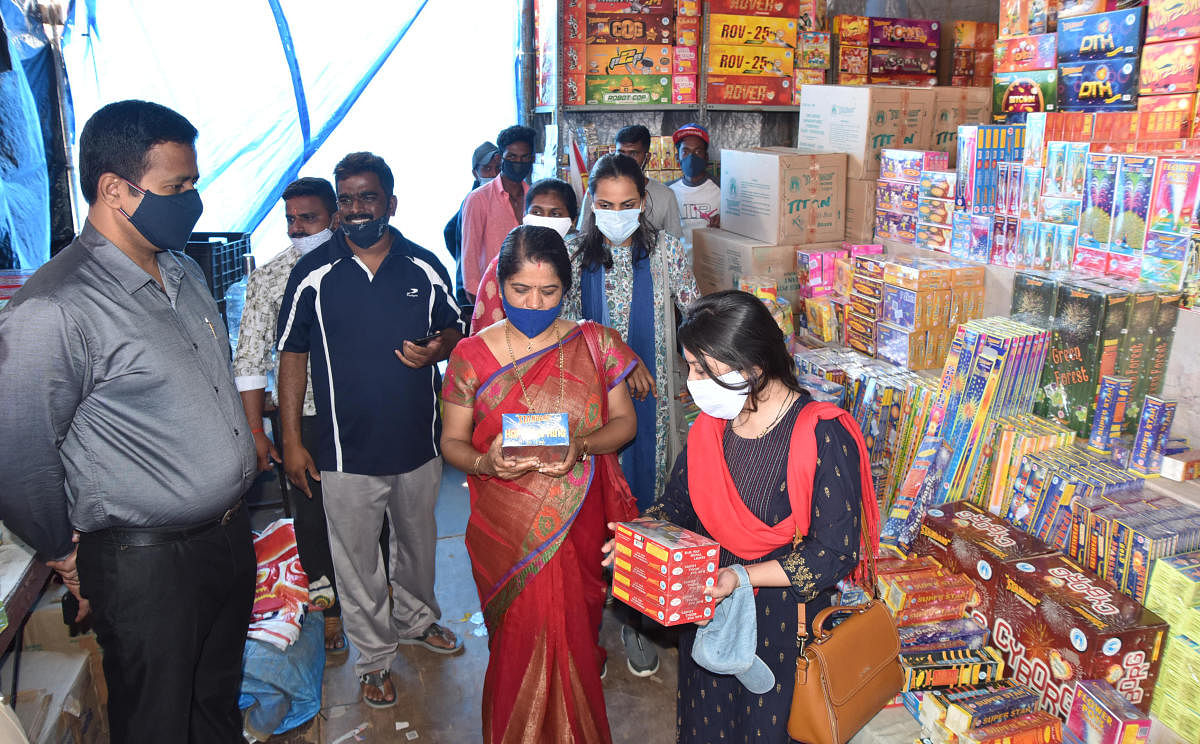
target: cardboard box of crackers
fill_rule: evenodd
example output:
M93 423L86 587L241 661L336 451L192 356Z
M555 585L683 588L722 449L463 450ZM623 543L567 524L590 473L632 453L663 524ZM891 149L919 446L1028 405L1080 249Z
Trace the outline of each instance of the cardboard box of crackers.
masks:
M665 521L622 522L617 525L613 571L613 596L666 626L711 618L714 606L711 598L704 595L704 588L715 582L721 548L715 541Z
M1067 744L1146 744L1149 739L1151 724L1149 717L1116 692L1105 680L1082 680L1077 683L1074 699L1064 732Z

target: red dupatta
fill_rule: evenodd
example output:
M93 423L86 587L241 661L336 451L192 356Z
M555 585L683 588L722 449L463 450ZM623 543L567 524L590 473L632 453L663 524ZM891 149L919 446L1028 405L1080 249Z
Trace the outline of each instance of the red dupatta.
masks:
M808 535L811 520L813 484L817 466L816 423L820 420L840 420L853 439L858 449L862 498L863 537L859 553L860 561L853 575L857 582L865 577L867 550L872 556L878 550L879 514L870 469L869 454L857 423L848 412L830 403L812 401L803 407L797 418L790 441L787 466L787 490L792 509L791 515L773 526L766 525L749 510L735 487L724 456L723 439L726 421L701 413L694 423L688 437L688 483L690 498L696 513L704 527L721 546L745 560L758 559L789 543L795 544Z

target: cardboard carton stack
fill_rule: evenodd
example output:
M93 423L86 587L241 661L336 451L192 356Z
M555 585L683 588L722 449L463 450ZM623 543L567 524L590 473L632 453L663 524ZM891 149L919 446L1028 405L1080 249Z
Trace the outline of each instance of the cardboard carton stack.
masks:
M673 0L652 0L646 3L622 0L572 0L564 4L558 34L561 47L561 102L565 105L665 105L672 103L696 103L696 84L699 61L695 46L676 46L681 33L691 39L699 27L698 9L694 18L689 12L693 6L681 2L678 16Z
M989 74L987 87L935 87L935 103L932 134L929 149L947 153L950 167L955 168L957 161L957 134L959 126L985 124L991 121L992 93ZM952 192L949 198L953 198Z
M999 29L998 24L970 21L955 21L953 27L949 84L956 88L973 86L986 88L990 91L992 86L994 46L997 38Z

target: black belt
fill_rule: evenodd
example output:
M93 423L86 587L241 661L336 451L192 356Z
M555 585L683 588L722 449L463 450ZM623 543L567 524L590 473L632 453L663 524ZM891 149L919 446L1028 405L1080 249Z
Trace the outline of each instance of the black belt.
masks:
M95 540L127 546L150 546L187 540L204 534L210 531L229 524L239 512L243 502L239 499L236 503L224 512L221 517L188 527L137 528L121 527L108 528L80 534L80 540Z

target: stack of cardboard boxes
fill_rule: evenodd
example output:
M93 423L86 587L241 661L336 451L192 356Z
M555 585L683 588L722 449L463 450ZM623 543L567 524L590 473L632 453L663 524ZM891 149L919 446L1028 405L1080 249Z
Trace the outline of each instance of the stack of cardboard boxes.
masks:
M861 85L872 84L931 87L937 84L938 57L941 38L941 22L934 20L890 18L878 18L862 16L839 15L834 18L834 32L839 38L839 64L837 82L844 85Z

